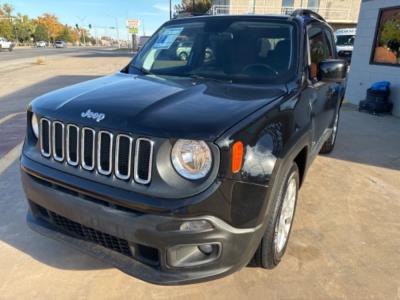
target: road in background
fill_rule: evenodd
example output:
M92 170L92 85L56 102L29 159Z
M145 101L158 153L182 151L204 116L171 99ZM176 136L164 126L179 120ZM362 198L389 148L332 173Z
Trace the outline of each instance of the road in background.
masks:
M55 48L51 47L49 48L15 48L12 52L6 51L0 51L0 63L6 61L31 58L42 56L66 55L70 54L75 55L83 54L100 52L101 53L107 53L111 55L113 52L120 53L122 52L115 49L99 47L84 47L62 48ZM126 51L124 52L127 54L133 55Z

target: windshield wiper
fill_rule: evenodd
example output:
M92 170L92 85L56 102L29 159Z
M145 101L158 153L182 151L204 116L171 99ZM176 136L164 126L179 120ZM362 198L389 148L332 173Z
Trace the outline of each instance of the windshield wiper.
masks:
M146 69L142 67L132 66L134 69L140 72L144 75L155 75L155 74Z
M234 82L230 79L224 79L220 78L212 77L196 74L188 74L189 77L194 79L203 80L210 80L220 82L228 83L232 83Z

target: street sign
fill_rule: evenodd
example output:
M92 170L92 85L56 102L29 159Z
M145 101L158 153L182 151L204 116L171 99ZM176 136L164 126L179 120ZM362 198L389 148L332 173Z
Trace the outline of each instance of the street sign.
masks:
M140 25L140 20L138 19L133 19L129 20L129 18L126 22L127 27L131 29L132 28L138 28Z
M129 28L129 33L132 34L138 34L138 28Z

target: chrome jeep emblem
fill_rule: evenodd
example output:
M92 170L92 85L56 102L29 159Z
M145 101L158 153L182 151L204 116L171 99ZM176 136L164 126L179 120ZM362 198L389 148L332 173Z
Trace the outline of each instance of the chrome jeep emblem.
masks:
M99 122L101 121L105 118L105 114L103 113L92 112L89 108L86 112L82 112L81 115L82 119L83 118L93 119L97 121L95 122Z

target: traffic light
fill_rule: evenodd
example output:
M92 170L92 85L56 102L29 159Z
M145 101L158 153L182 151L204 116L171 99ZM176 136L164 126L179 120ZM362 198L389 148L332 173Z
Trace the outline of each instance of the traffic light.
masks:
M92 29L92 25L90 24L88 25L89 29Z
M75 25L76 29L79 29L79 25L77 24Z

